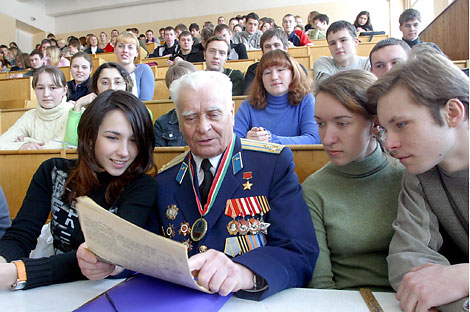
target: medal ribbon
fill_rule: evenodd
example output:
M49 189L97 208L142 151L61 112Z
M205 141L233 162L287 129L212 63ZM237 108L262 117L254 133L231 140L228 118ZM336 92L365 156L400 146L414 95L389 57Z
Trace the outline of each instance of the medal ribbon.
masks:
M222 159L219 167L214 178L212 185L209 192L206 204L202 207L200 200L197 194L196 188L194 182L194 172L191 160L191 153L189 153L189 161L190 165L189 167L192 185L196 200L197 205L201 216L205 216L211 209L214 203L223 181L227 171L230 162L226 160L233 158L232 157L234 146L234 144L236 137L234 133L232 141L228 144L227 150Z

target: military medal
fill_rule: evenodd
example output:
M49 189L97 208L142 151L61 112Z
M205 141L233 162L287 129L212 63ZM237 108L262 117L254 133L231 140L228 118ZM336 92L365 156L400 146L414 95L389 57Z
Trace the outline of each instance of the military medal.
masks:
M244 188L244 190L251 190L251 188L253 185L254 184L250 183L250 179L252 178L252 173L251 171L249 172L244 172L243 175L243 179L248 181L245 182L247 183L242 184Z
M258 234L258 233L260 229L260 221L254 218L252 218L248 220L249 224L249 229L250 233L254 235Z
M192 241L189 239L185 239L183 242L183 244L186 248L189 253L192 249Z
M191 233L190 235L192 240L194 241L198 241L202 239L206 233L208 228L207 221L202 217L201 217L194 222L191 229Z
M230 221L227 225L227 229L230 235L237 235L239 226L239 222L234 219L235 220Z
M191 177L191 180L198 210L202 218L197 219L193 224L190 231L190 236L193 241L200 241L205 235L207 231L208 227L207 221L203 217L208 214L214 204L218 193L225 176L230 163L229 159L232 157L236 136L234 135L231 141L228 146L226 151L223 156L217 170L208 195L206 203L203 208L196 188L195 183L195 179L193 167L191 160L191 155L193 154L189 153L189 169Z
M178 209L179 210L176 205L169 205L166 210L165 212L165 216L169 221L175 220L176 217L178 213Z
M248 233L249 231L250 225L248 221L244 219L242 219L237 222L239 222L239 226L238 231L240 235L244 235Z
M172 238L175 236L175 230L173 224L169 224L166 229L165 232L166 236L171 239Z
M180 224L179 231L178 231L180 235L186 236L190 231L190 227L188 222L184 222Z

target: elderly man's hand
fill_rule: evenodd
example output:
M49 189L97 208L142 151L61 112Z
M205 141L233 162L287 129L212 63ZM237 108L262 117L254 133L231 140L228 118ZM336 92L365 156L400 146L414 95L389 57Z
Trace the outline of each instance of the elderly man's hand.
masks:
M466 296L468 296L469 292L468 278L469 278L469 264L462 264L447 266L435 264L427 264L414 268L404 276L396 295L397 300L399 300L401 309L406 312L417 311L415 312L427 311L434 307L453 302Z
M224 253L211 249L206 252L192 256L189 260L189 267L192 273L198 280L198 284L212 291L224 296L242 289L251 289L254 287L253 282L254 273L244 266L233 262Z

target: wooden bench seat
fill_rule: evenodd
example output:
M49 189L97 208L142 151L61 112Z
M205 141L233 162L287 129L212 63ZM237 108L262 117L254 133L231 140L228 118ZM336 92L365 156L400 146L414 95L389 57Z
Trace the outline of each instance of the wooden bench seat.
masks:
M53 157L59 157L71 159L77 158L77 154L76 150L66 149L61 150L16 151L0 151L0 182L8 202L11 218L14 218L20 208L33 175L41 163L46 160ZM325 165L329 160L327 155L324 151L322 145L296 145L290 147L293 152L296 172L300 182L304 182L305 178ZM188 149L188 147L157 147L154 152L154 158L159 168L181 153Z
M1 96L0 101L0 109L26 108L31 107L37 107L37 100L36 95L32 87L32 77L25 77L21 78L8 79L0 80L0 92Z

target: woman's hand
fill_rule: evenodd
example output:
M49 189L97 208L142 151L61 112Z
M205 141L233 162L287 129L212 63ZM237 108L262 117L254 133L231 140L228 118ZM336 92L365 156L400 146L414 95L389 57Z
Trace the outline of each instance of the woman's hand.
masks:
M81 108L90 104L97 96L95 93L91 93L87 95L82 97L75 102L74 105L74 111L78 112L81 111Z
M87 248L86 243L82 243L77 250L76 255L80 269L82 273L86 277L91 280L97 280L105 278L111 275L116 275L120 273L124 270L123 268L115 265L99 261L95 254L94 254Z
M8 287L12 285L16 282L18 274L17 271L16 267L14 263L0 263L0 287Z
M36 150L43 149L45 144L46 143L40 143L32 142L30 143L26 143L20 146L19 150ZM21 142L20 140L19 142Z
M270 142L270 132L266 130L262 127L253 127L252 129L247 132L247 134L246 138L248 139L255 140L259 141Z

